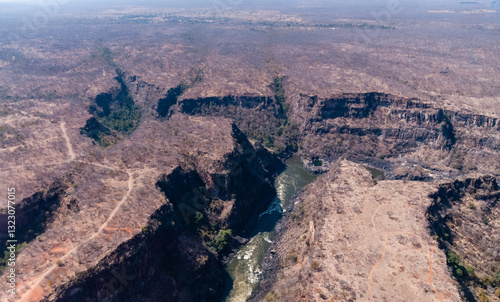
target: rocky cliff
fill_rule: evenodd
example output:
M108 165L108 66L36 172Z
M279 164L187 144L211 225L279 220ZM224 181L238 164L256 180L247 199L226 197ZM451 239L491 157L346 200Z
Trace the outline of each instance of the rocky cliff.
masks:
M179 102L175 110L192 115L225 117L235 119L239 127L250 137L286 156L298 151L309 170L316 173L325 173L336 159L345 158L385 170L389 177L420 180L459 176L474 170L495 174L500 173L498 148L500 148L500 121L495 117L440 108L424 100L404 98L384 93L372 92L368 93L350 93L334 95L329 98L322 98L300 94L291 94L282 103L277 93L274 97L229 96L192 99L186 99Z
M459 174L464 171L476 169L489 173L499 173L500 169L498 165L500 141L500 122L498 118L464 112L457 112L436 107L432 104L418 99L409 99L387 94L373 93L343 94L335 95L330 98L321 98L306 95L290 96L290 121L298 126L301 139L301 154L311 170L321 172L327 171L329 163L341 157L360 162L364 162L384 169L396 177L405 177L407 172L400 170L392 171L391 166L400 166L404 161L419 165L431 170L439 170L443 173ZM319 160L322 164L313 164ZM397 158L404 157L403 161Z
M461 301L460 295L447 269L445 253L441 251L429 232L425 212L432 202L429 194L435 190L435 185L421 182L392 181L380 181L375 185L367 168L348 161L339 161L334 164L329 172L318 178L316 182L308 186L292 200L292 205L285 218L277 227L278 236L272 245L263 265L266 277L249 301L357 301L361 300L384 301Z
M468 301L500 301L500 237L498 233L498 223L500 219L500 189L496 177L485 176L454 181L450 183L442 184L436 192L430 196L434 200L426 213L432 230L440 246L446 253L448 263L456 280L460 283L460 287Z

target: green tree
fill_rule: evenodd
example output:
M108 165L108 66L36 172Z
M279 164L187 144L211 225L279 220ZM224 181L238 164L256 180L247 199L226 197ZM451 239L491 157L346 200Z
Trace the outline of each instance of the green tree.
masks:
M224 230L220 230L216 238L213 242L212 246L218 251L216 252L221 252L227 245L232 235L232 230L230 229L222 229Z

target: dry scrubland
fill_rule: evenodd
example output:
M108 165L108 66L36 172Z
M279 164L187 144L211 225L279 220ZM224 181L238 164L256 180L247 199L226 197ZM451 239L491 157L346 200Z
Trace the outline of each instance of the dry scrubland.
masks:
M26 244L18 254L18 297L0 293L1 301L74 301L93 296L116 268L138 269L136 263L143 263L134 288L118 290L115 301L136 301L140 299L187 301L220 298L224 277L221 260L242 242L248 209L259 210L273 194L272 179L283 168L276 157L298 152L310 170L331 170L295 199L295 209L281 225L280 236L268 257L268 278L253 299L272 301L346 301L363 299L375 301L460 301L460 291L481 301L498 301L494 291L499 288L498 236L494 236L498 225L498 188L489 185L484 195L467 189L452 200L453 206L431 216L451 229L451 236L466 236L458 242L441 237L443 224L432 224L427 211L434 201L428 196L458 179L500 175L499 156L500 94L500 57L498 13L472 14L467 18L450 16L445 20L433 13L394 22L388 27L366 19L319 20L315 11L303 16L296 12L242 11L218 15L205 11L186 10L157 12L131 10L88 14L77 19L62 14L40 29L36 37L10 42L7 35L21 26L7 18L0 30L0 182L17 190L18 231ZM178 204L198 198L209 202L197 212L196 223L185 224ZM349 161L336 161L341 157L383 169L390 179L374 183L366 169ZM468 254L478 226L495 243ZM460 279L457 268L476 265L477 278ZM106 106L96 101L102 93L109 93L110 109L122 115L105 114ZM472 213L472 203L486 219L465 218L455 213ZM162 118L157 111L161 99L169 104ZM488 266L476 262L478 252L487 256ZM5 225L5 204L0 205L1 227ZM126 126L136 112L134 127ZM150 255L165 249L171 254ZM192 275L205 286L193 284ZM371 38L358 38L361 30ZM96 133L94 141L84 133ZM172 187L184 188L173 195Z

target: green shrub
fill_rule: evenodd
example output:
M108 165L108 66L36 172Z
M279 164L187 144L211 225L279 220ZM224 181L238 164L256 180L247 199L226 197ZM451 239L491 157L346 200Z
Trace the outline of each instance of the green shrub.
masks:
M464 265L465 269L466 267L467 274L471 277L475 277L475 272L474 268L468 265Z
M492 284L492 283L488 276L483 276L480 281L484 286L487 286Z
M287 105L285 103L285 93L283 85L284 79L284 77L280 76L275 76L273 80L273 84L271 86L274 92L276 101L282 106L282 110L286 113L288 109Z
M453 269L453 272L456 278L464 280L473 280L476 278L475 273L475 271L473 267L466 264L461 261L459 256L455 253L451 251L450 251L446 253L447 258L447 262L449 266Z
M227 245L232 235L232 230L230 229L222 229L224 230L220 230L216 238L212 243L212 246L219 252L223 251L224 249Z
M485 291L483 290L481 290L481 291L478 296L479 296L479 301L482 302L490 302L490 300L487 295Z
M265 297L265 301L268 302L276 302L278 297L277 296L276 292L272 291L272 292L267 293Z
M2 258L0 258L0 273L2 273L7 267L7 263L9 262L10 256L10 251L6 250L4 252L4 257ZM18 255L21 250L27 245L27 242L23 242L23 243L16 245L16 255Z
M311 263L311 267L314 271L318 271L317 272L321 270L321 267L318 261L314 261Z
M459 259L458 255L453 252L449 252L448 254L448 258L447 260L449 264L454 265L458 265L460 263L460 259Z
M140 108L136 106L129 93L129 90L123 79L124 75L120 70L117 70L117 77L115 77L121 88L117 94L103 93L99 94L89 108L89 113L94 116L87 121L86 126L80 130L85 134L100 144L101 146L106 147L113 145L120 139L121 135L128 135L135 131L141 120L142 114Z
M289 248L291 249L289 250L286 258L287 263L289 262L293 263L297 263L298 259L298 258L294 249L293 248Z
M495 287L500 287L500 271L499 271L495 273L493 277Z
M200 225L202 224L205 217L202 213L198 211L198 213L197 211L195 215L195 219L194 221L196 225Z

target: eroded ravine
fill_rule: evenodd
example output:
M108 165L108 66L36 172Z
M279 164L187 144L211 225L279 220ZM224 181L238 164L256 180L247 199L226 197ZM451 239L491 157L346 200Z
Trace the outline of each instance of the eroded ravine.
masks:
M261 266L262 261L275 235L274 228L281 217L283 212L287 207L293 195L306 185L314 181L317 176L309 174L298 157L294 156L286 161L287 169L275 179L275 185L277 192L277 196L266 211L260 215L258 222L253 232L255 234L246 245L243 245L226 267L227 270L232 279L232 288L225 299L228 302L244 302L258 285L260 280L264 277L262 273Z
M248 213L254 209L256 216L266 210L275 193L272 181L279 172L283 170L284 164L276 157L258 144L257 150L238 129L227 123L227 134L231 139L223 153L225 169L207 171L200 167L195 168L185 165L172 170L164 169L164 174L142 174L154 168L144 167L130 167L116 168L111 164L92 162L80 157L79 147L72 144L70 131L66 132L66 125L61 123L60 128L67 146L65 159L80 164L80 168L106 168L116 174L120 171L129 173L129 193L121 190L119 196L125 204L109 210L92 232L86 232L83 247L81 241L53 248L59 256L50 255L52 260L60 259L59 263L51 261L44 269L22 284L19 291L26 300L63 301L83 301L96 298L95 292L108 297L114 296L115 301L136 301L141 297L147 296L153 301L212 301L220 299L224 288L224 268L214 251L210 249L208 240L205 246L198 234L182 218L176 211L181 202L190 202L194 188L211 188L204 191L207 198L215 204L223 202L230 204L234 203L232 217L209 216L213 221L224 223L237 234L241 229L242 219L237 218L242 213ZM152 209L146 223L130 223L120 220L132 200L137 198L136 194L146 180L155 187L149 188L165 194L165 200L172 203L174 210L166 203ZM103 238L103 234L110 240L118 237L121 243L117 250L108 249L105 256L97 262L88 263L82 255L86 248ZM108 292L107 282L114 282L117 275L133 279L133 285L125 284L115 292ZM198 175L203 183L196 182L197 186L187 185L181 193L177 185L189 179L190 175ZM189 125L221 127L213 123L199 123L194 117ZM66 284L54 284L59 276L67 277ZM125 189L125 177L120 178L120 189ZM110 232L121 232L121 236L109 237ZM66 275L70 270L77 271L76 275ZM186 257L185 250L195 251ZM175 196L168 194L173 190L179 194ZM193 275L199 282L193 285ZM207 220L206 225L216 225ZM77 158L73 159L71 149L75 154ZM165 289L165 281L171 286ZM236 241L228 244L238 246ZM206 217L213 212L206 211ZM79 267L75 269L77 258ZM151 275L153 266L156 272ZM219 179L228 180L222 183ZM48 284L52 287L49 293ZM182 276L177 272L185 272Z

